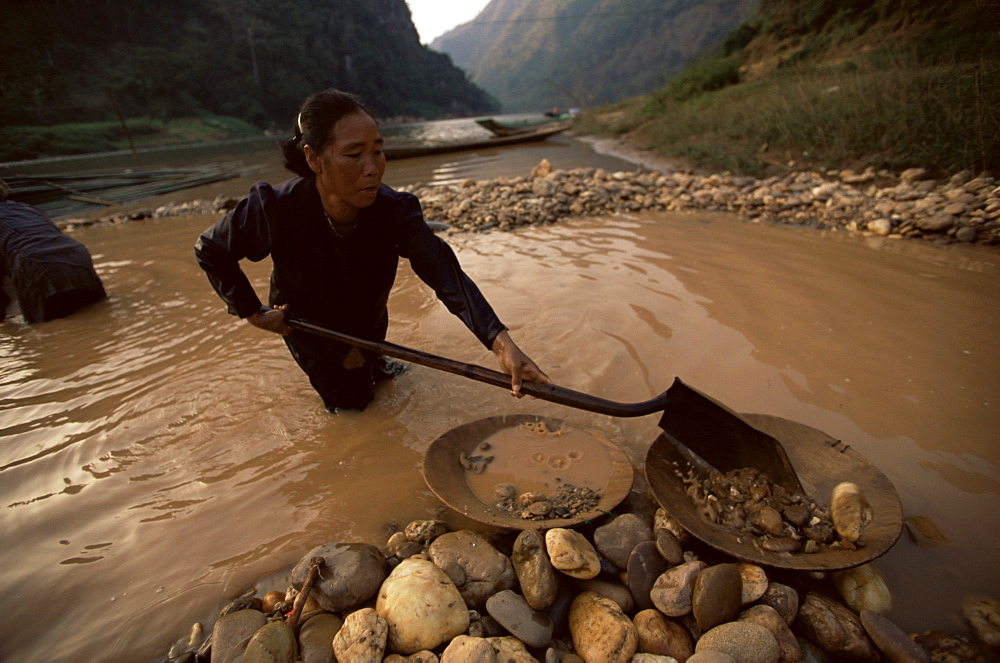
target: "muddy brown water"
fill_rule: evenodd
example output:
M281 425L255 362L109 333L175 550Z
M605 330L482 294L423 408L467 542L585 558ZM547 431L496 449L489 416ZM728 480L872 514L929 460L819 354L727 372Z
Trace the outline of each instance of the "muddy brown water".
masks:
M193 261L192 242L215 217L190 216L80 229L74 235L89 247L111 298L69 318L31 327L10 320L0 325L0 498L4 560L0 588L8 606L0 647L1 660L155 660L197 620L210 625L223 603L249 587L285 589L291 567L313 546L330 541L385 542L390 524L444 515L457 527L470 525L445 511L420 477L421 457L429 443L450 428L484 417L513 413L539 414L598 432L621 446L638 468L658 429L656 416L618 420L529 399L515 401L503 390L418 366L383 387L367 412L328 415L279 340L230 318ZM448 236L463 265L485 292L522 347L562 386L620 401L646 400L667 388L675 375L739 411L772 414L810 425L852 445L883 470L899 491L906 516L932 521L948 541L918 545L906 535L876 563L896 597L890 617L910 633L935 628L965 631L958 604L966 594L999 595L997 515L1000 498L1000 253L991 247L941 246L748 223L724 214L650 214L641 216L579 219L514 232ZM390 341L493 368L492 358L403 265L391 301ZM591 165L632 169L567 138L556 144L496 154L451 155L389 164L389 184L525 173L544 155L558 168ZM250 165L244 179L174 196L183 199L245 190L245 180L279 172L267 163ZM260 294L266 293L268 268L263 262L247 268Z

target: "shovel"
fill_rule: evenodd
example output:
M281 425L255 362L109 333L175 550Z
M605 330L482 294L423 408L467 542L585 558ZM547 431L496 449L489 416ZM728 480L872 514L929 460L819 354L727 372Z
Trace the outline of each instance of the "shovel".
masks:
M783 447L775 438L752 425L744 417L676 378L668 390L650 400L633 403L615 402L552 384L522 383L521 392L543 400L583 410L616 417L636 417L661 412L660 428L672 438L683 441L685 446L722 473L745 467L756 467L773 481L794 492L802 492L802 486ZM303 319L288 316L285 323L291 328L318 335L382 355L455 374L509 390L511 382L510 376L501 372L431 354L391 343L370 341L334 331Z
M654 399L633 403L615 402L551 384L522 383L522 393L550 402L614 417L636 417L661 412L659 424L662 431L646 452L645 473L653 496L694 536L714 548L750 562L786 569L821 571L849 568L867 563L890 550L902 532L902 507L896 490L881 471L850 446L803 424L767 415L742 415L676 378L670 387ZM874 518L865 531L863 547L856 550L830 550L820 553L795 555L764 550L731 529L706 520L686 494L686 477L705 477L717 471L723 473L751 466L767 475L770 480L795 493L826 497L837 482L850 481L860 486L873 509ZM390 357L448 372L509 390L510 375L386 342L370 341L337 332L297 317L287 317L287 326ZM621 490L613 497L620 500L631 486L631 473L621 472L616 485ZM464 428L450 437L467 438ZM791 442L787 453L778 438ZM481 427L485 422L475 422L466 426Z

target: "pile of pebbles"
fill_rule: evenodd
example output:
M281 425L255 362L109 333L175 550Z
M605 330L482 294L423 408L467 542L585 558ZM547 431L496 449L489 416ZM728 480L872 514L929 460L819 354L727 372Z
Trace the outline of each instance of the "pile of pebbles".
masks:
M830 509L801 493L794 493L771 481L756 468L741 468L724 474L708 475L701 479L691 476L684 479L687 495L698 507L699 512L706 520L747 535L762 550L775 553L815 553L830 545L856 549L853 542L846 539L835 540L837 532ZM858 488L853 484L845 483L840 485Z
M892 594L873 564L827 573L810 573L766 568L735 560L691 538L645 490L634 490L615 514L570 528L514 531L451 531L444 520L417 520L387 536L383 543L330 542L307 552L289 575L290 587L254 587L224 607L206 638L200 623L171 647L165 661L210 661L442 663L465 661L497 662L596 663L791 663L799 661L993 661L1000 641L1000 601L972 596L962 607L975 636L936 630L909 636L885 616L892 606Z
M763 179L716 174L706 176L683 172L665 173L643 170L610 173L600 169L553 170L544 159L528 177L506 178L480 182L471 180L445 187L422 186L412 190L422 200L427 220L450 224L451 231L507 230L521 226L553 223L567 216L630 214L646 211L728 211L755 221L833 229L898 238L922 238L927 240L990 243L1000 241L1000 183L988 175L974 176L971 171L962 171L943 181L929 179L924 169L909 169L900 174L869 170L859 174L852 171L800 172Z
M550 495L538 492L527 492L519 494L514 484L502 483L495 485L493 496L496 500L494 506L512 516L526 520L542 520L552 518L562 518L569 519L594 510L600 502L601 494L585 486L579 486L562 481Z
M688 172L658 172L640 167L634 172L610 172L589 167L555 171L547 160L542 160L528 176L477 181L470 179L457 184L416 186L409 189L421 199L427 221L436 229L454 232L509 230L524 226L550 224L568 217L631 214L647 211L728 211L754 221L832 229L896 238L920 238L937 242L992 243L1000 242L1000 183L990 175L961 171L946 179L931 179L925 169L913 168L898 174L886 170L857 172L848 170L802 171L762 179L724 174L700 175ZM237 198L221 196L211 201L198 200L96 219L63 219L58 224L69 229L95 223L115 223L179 215L223 213L235 207Z

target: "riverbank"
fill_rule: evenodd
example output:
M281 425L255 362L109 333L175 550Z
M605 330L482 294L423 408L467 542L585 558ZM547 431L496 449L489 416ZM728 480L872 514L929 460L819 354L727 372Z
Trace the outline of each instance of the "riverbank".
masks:
M638 165L633 172L610 172L597 168L555 169L544 159L525 176L466 181L454 185L416 185L408 188L421 199L427 219L436 229L457 232L508 230L523 226L553 223L567 217L638 213L642 211L727 211L753 222L793 225L900 239L918 239L944 244L953 242L987 244L1000 243L1000 183L993 176L962 171L942 180L931 178L925 169L915 168L896 173L887 170L855 172L850 170L798 171L762 179L725 173L699 174L621 140L584 138L596 151L613 155ZM233 196L219 196L211 200L197 200L90 219L61 219L58 224L67 229L98 223L113 223L188 214L224 213L238 202Z

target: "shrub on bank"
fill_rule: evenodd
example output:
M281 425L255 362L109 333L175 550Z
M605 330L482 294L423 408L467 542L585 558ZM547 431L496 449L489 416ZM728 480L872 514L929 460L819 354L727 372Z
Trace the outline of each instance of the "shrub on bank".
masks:
M682 101L659 97L651 99L642 110L646 120L643 127L657 150L690 158L699 166L760 175L771 165L783 165L790 161L836 168L866 166L895 169L920 166L941 173L964 169L996 171L1000 166L1000 72L991 72L976 64L950 67L914 68L901 61L879 66L780 71L763 80L729 87Z

